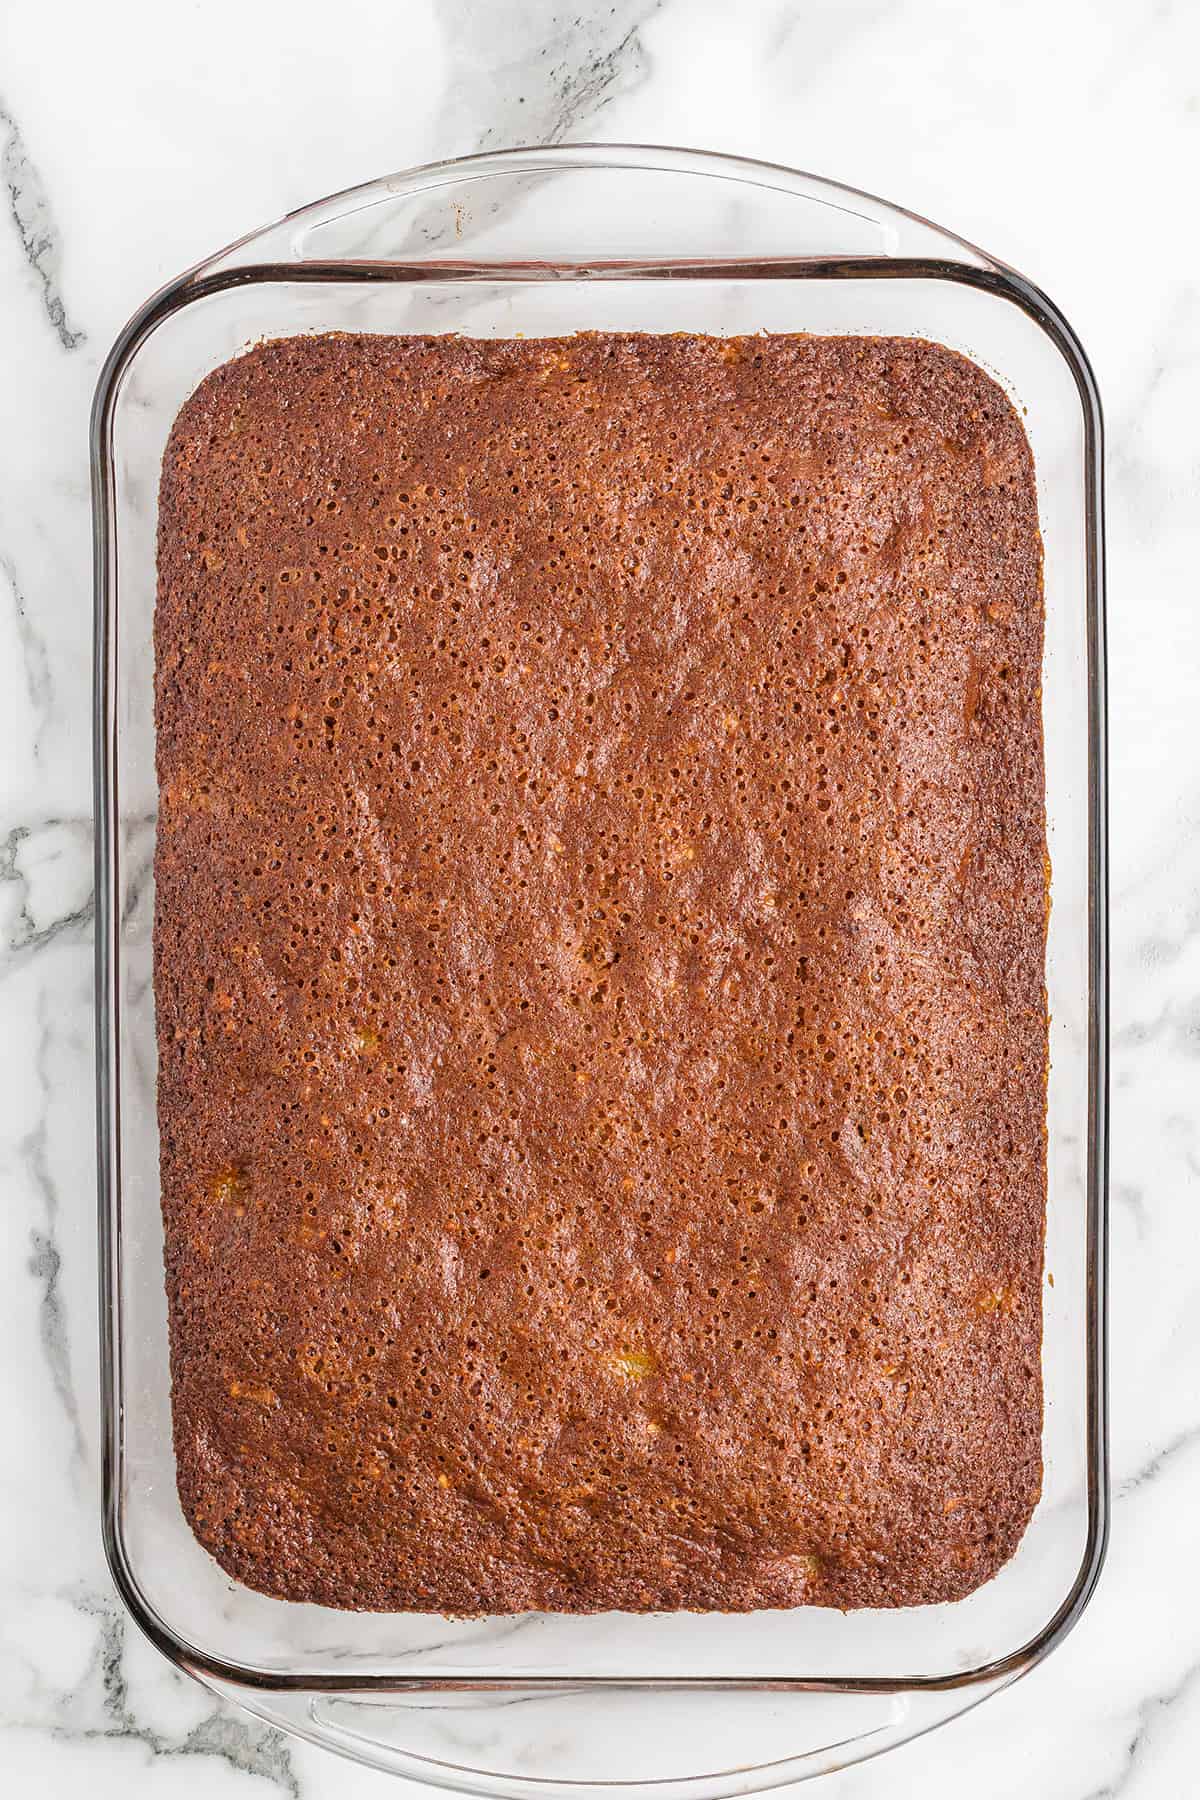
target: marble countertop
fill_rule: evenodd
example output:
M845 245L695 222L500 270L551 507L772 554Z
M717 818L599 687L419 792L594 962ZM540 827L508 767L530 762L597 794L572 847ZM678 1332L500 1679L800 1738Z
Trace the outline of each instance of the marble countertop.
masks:
M343 1L339 7L202 4L47 7L11 0L0 21L0 313L5 337L0 472L0 1148L4 1174L0 1527L0 1762L20 1794L185 1795L384 1796L388 1779L280 1738L168 1668L128 1622L106 1572L99 1536L93 1124L88 409L100 363L120 325L151 290L219 245L313 197L422 160L505 143L599 138L703 145L802 166L886 195L988 246L1049 290L1081 334L1101 382L1109 431L1113 1062L1112 1067L1113 1545L1098 1595L1075 1633L1034 1675L942 1733L824 1783L831 1800L876 1800L896 1792L1033 1800L1171 1800L1194 1791L1200 1744L1200 1285L1193 1207L1200 1205L1200 605L1200 271L1189 170L1200 160L1200 12L1178 0L1010 0L992 8L939 0L634 0L562 8L542 0Z

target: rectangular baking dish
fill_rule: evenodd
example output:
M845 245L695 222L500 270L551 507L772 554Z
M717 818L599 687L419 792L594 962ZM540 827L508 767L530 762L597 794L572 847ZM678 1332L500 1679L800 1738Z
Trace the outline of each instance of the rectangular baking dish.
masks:
M93 423L96 583L97 990L105 1537L116 1580L136 1619L170 1657L270 1716L320 1738L382 1735L366 1703L418 1693L735 1690L875 1697L874 1750L969 1704L1034 1664L1076 1619L1098 1575L1106 1531L1105 1308L1106 1095L1103 596L1100 414L1093 379L1073 334L1051 303L1020 276L946 233L872 198L788 171L695 153L600 146L504 153L414 171L312 206L212 259L152 298L121 335L100 378ZM993 1581L956 1605L843 1615L814 1608L754 1614L568 1617L451 1621L420 1615L364 1615L283 1603L234 1584L192 1539L175 1495L159 1201L151 937L155 811L152 651L158 476L167 435L180 405L209 371L260 338L327 330L548 335L584 329L900 334L931 338L968 354L999 379L1019 407L1035 456L1045 557L1046 638L1043 695L1052 902L1046 963L1052 1027L1044 1348L1044 1494L1018 1553ZM339 1747L395 1768L402 1760L348 1742ZM466 1784L466 1763L451 1778L421 1765L424 1778Z

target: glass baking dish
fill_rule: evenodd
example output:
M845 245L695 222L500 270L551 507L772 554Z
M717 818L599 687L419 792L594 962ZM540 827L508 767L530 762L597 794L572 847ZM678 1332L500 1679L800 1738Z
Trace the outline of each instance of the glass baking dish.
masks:
M486 155L410 171L317 203L219 253L154 296L123 331L101 374L92 423L96 601L97 996L104 1531L113 1576L135 1619L164 1654L264 1718L371 1764L456 1789L497 1794L651 1788L663 1796L741 1794L878 1754L969 1707L1029 1669L1068 1631L1091 1595L1103 1557L1107 1510L1105 1359L1106 1023L1103 554L1100 409L1091 371L1068 325L1041 292L989 256L902 210L829 182L772 166L656 147L574 146ZM744 1615L546 1616L459 1621L416 1615L363 1615L281 1602L232 1583L192 1538L175 1493L159 1204L151 938L155 813L152 652L158 478L166 437L180 405L205 374L261 337L330 330L546 335L586 329L903 334L935 339L975 358L1018 403L1035 455L1045 556L1046 636L1043 693L1052 900L1046 968L1051 1014L1043 1496L1017 1554L994 1580L957 1605L846 1614L812 1608Z

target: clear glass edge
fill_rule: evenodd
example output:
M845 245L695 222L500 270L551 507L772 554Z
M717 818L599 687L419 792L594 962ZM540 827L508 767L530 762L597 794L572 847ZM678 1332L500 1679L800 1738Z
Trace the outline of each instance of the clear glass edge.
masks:
M187 271L148 299L120 333L100 371L90 429L94 567L94 666L93 753L96 919L95 959L102 1460L102 1535L113 1582L139 1628L172 1663L210 1682L261 1693L397 1693L451 1688L501 1692L619 1689L642 1692L682 1689L880 1694L948 1692L1001 1684L1033 1668L1069 1633L1090 1599L1104 1562L1109 1527L1107 1348L1108 989L1105 580L1102 410L1095 378L1080 341L1053 301L1018 272L919 216L852 188L776 165L654 146L581 145L520 149L434 163L330 196L242 239ZM1021 307L1051 340L1075 380L1084 420L1089 684L1089 1123L1087 1225L1087 1369L1088 1537L1076 1580L1041 1632L1004 1658L944 1677L726 1677L495 1676L417 1677L267 1671L214 1658L176 1635L143 1595L125 1550L119 1506L123 1427L119 1321L120 1147L117 1106L116 887L116 764L113 756L111 602L115 571L110 418L121 378L146 338L179 308L227 288L253 282L420 280L689 279L718 275L728 278L922 278L966 282ZM525 265L491 262L242 261L242 255L285 229L391 198L467 175L567 167L675 169L780 188L852 211L845 199L941 241L954 255L625 261Z
M637 144L584 143L548 146L517 146L418 165L318 199L240 238L186 272L181 281L245 264L250 251L254 261L269 260L262 253L277 238L284 240L295 258L299 232L395 199L408 198L462 181L575 169L642 171L707 177L788 194L876 224L899 241L907 236L912 252L932 241L953 252L956 260L991 269L1005 266L977 245L914 212L853 186L777 163L678 146Z

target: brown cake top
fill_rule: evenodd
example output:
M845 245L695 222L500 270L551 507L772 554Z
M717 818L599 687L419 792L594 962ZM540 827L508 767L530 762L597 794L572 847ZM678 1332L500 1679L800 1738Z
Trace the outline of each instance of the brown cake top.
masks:
M329 336L267 343L211 374L181 412L164 461L156 638L159 777L156 950L163 1192L180 1494L197 1534L231 1573L270 1592L337 1605L462 1611L911 1603L964 1595L1011 1555L1038 1494L1046 1044L1040 548L1030 451L1012 405L976 366L939 346L911 340L588 335L525 341Z

